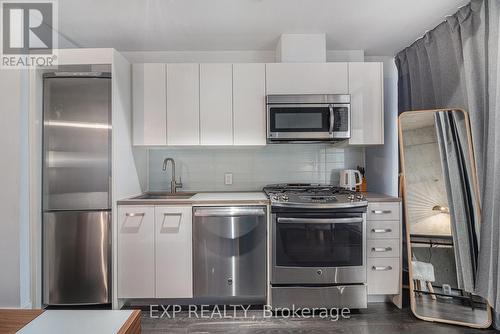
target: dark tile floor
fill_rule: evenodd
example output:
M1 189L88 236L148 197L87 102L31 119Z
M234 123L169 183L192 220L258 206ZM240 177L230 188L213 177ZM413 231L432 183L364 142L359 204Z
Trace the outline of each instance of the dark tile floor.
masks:
M150 311L142 311L142 334L154 333L253 333L257 334L282 333L325 333L366 334L379 333L383 334L400 333L411 334L415 333L434 334L473 333L497 333L493 330L477 330L469 328L435 323L421 321L412 316L409 309L400 310L390 304L371 304L368 309L352 314L348 320L340 318L337 322L329 319L282 318L284 317L264 318L262 310L249 310L245 318L242 310L238 311L235 318L221 318L217 316L211 319L195 318L193 312L190 318L188 310L177 313L175 318L150 318ZM227 314L233 316L232 310L227 310ZM200 311L197 316L201 316Z

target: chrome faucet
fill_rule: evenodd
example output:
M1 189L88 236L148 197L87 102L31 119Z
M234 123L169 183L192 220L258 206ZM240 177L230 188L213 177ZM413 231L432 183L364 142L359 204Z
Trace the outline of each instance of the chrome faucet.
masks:
M166 171L169 160L170 161L172 165L171 179L170 183L171 187L171 193L176 193L177 189L178 188L182 188L182 181L180 177L180 182L178 182L176 181L175 172L175 163L174 159L170 158L165 158L163 162L163 166L162 170L165 171Z

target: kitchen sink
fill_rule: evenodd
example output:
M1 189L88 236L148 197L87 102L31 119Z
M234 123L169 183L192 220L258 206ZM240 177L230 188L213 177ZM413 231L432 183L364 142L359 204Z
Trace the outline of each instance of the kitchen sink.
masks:
M175 193L165 192L147 192L133 198L131 199L138 200L155 200L182 199L189 199L197 193L185 192L179 192Z

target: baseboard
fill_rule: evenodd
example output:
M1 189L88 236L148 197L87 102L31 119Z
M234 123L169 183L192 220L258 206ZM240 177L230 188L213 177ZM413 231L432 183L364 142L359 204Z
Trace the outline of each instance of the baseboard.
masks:
M24 309L30 309L34 308L32 306L31 300L30 302L28 302L22 305L21 308Z

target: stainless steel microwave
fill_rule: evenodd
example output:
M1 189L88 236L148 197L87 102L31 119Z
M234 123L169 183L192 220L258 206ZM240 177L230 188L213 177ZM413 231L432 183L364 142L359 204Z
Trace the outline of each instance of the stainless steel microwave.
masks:
M330 94L307 94L305 95L267 95L266 99L267 111L267 140L271 143L276 142L299 141L336 141L345 140L350 138L350 95Z

